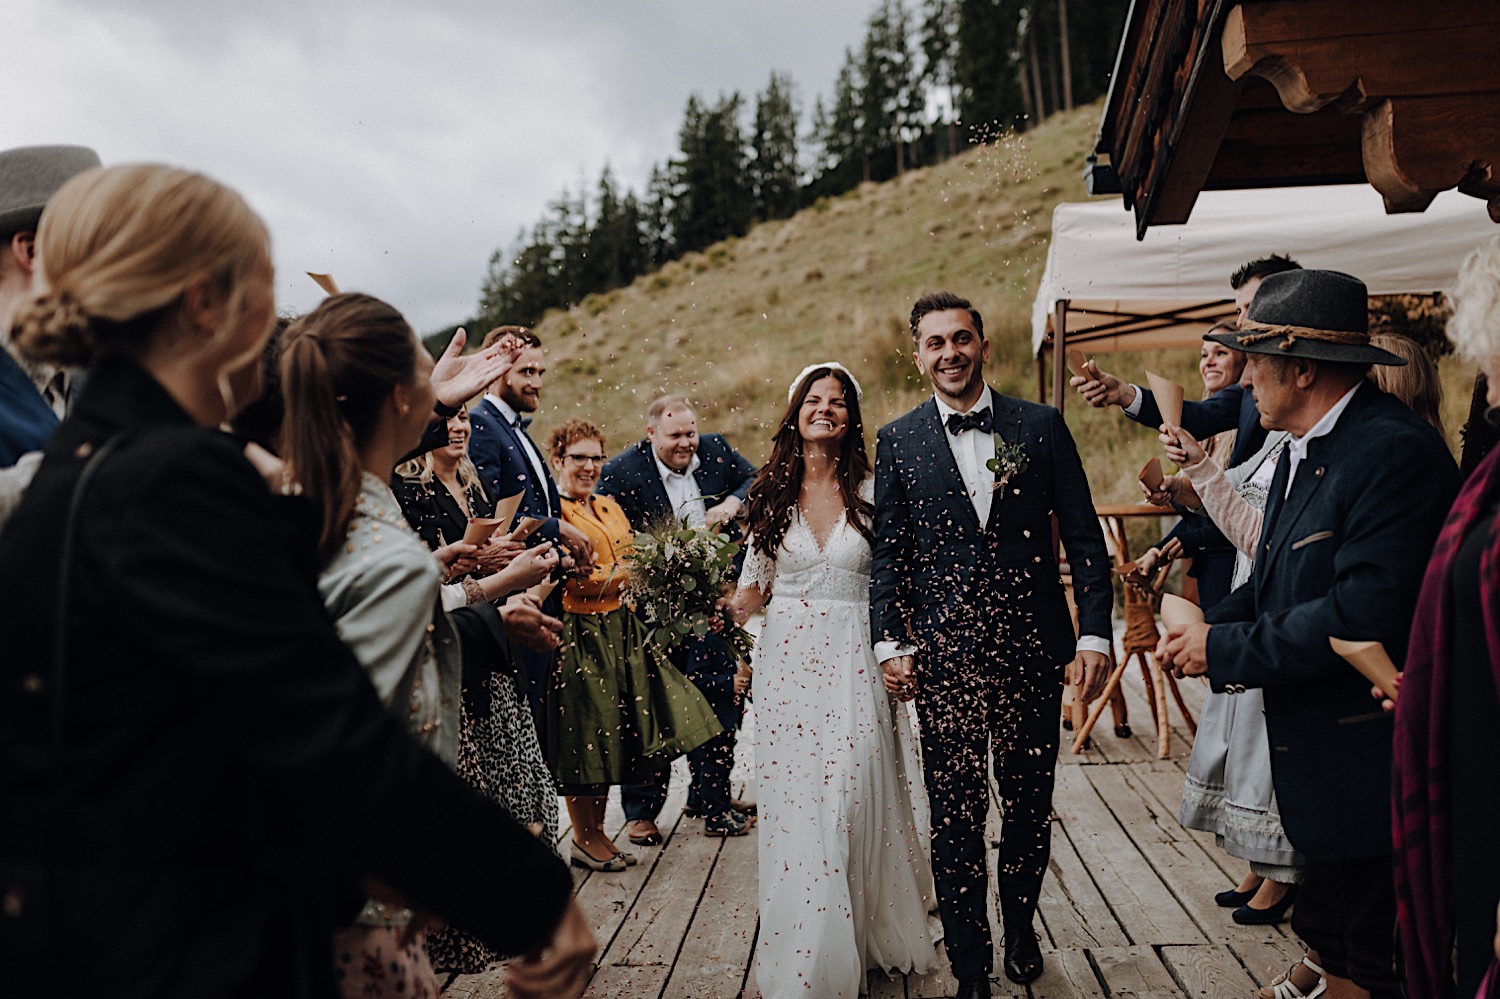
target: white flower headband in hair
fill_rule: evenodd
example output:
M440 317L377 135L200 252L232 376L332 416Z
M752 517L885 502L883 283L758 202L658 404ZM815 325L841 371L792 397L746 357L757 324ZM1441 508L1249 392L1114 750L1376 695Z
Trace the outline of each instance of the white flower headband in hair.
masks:
M853 385L856 395L856 399L862 401L862 389L858 381L847 368L837 361L828 361L809 365L803 369L793 381L788 391L788 399L789 403L794 400L798 388L810 373L821 368L833 369L843 373Z

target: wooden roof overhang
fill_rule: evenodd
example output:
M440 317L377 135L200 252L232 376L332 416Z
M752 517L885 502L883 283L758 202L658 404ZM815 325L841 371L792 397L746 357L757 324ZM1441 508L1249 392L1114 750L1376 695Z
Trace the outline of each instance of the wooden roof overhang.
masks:
M1150 226L1186 222L1201 190L1369 182L1383 197L1387 212L1423 211L1438 191L1455 188L1488 202L1490 217L1500 222L1500 7L1498 0L1243 0L1134 0L1128 18L1094 152L1110 160L1090 172L1092 193L1122 193L1126 207L1134 211L1138 237Z

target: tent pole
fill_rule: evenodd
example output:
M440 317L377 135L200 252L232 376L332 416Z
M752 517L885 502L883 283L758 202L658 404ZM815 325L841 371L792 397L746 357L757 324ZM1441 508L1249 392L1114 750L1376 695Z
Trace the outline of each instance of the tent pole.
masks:
M1047 400L1047 387L1046 354L1044 349L1036 354L1035 361L1036 377L1037 381L1038 401L1044 405Z
M1052 403L1061 413L1064 408L1064 396L1066 365L1066 335L1067 299L1057 301L1054 310L1054 329L1052 349L1053 377L1053 394Z

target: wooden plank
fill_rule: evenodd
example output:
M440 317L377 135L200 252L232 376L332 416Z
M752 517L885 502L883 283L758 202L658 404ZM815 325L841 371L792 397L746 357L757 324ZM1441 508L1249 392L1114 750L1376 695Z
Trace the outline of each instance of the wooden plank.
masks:
M1183 994L1152 948L1144 946L1134 946L1127 948L1109 948L1092 951L1091 955L1106 984L1108 994L1116 999L1180 999Z
M1161 948L1161 959L1188 996L1202 997L1239 996L1248 994L1257 986L1233 954L1223 945L1207 946L1170 946Z
M1060 950L1106 946L1115 947L1128 946L1129 940L1074 848L1069 831L1064 823L1055 823L1053 831L1048 877L1044 880L1039 905L1044 942Z
M725 841L672 968L665 995L687 997L738 996L745 979L745 969L753 959L757 924L758 892L757 837L751 836Z
M1150 767L1134 768L1132 774L1139 786L1147 790L1159 805L1175 816L1180 808L1184 778L1184 772L1171 761L1157 761ZM1231 857L1218 847L1213 832L1183 829L1184 833L1198 843L1213 866L1221 870L1230 883L1224 884L1223 888L1236 887L1248 867L1245 861Z
M1197 844L1186 834L1173 815L1167 817L1159 807L1153 808L1144 791L1131 781L1131 774L1127 768L1096 768L1088 777L1136 847L1175 897L1177 902L1207 939L1217 943L1271 941L1278 935L1274 926L1242 926L1232 921L1229 912L1214 903L1213 895L1225 887L1223 878Z
M661 996L670 969L663 965L629 967L621 966L600 967L595 974L584 994L585 999L654 999Z
M906 976L898 973L890 974L877 970L872 970L867 973L866 987L868 999L906 999ZM751 999L747 990L746 999Z
M1229 947L1237 956L1247 972L1259 986L1267 985L1305 955L1303 946L1293 938L1284 937L1275 942L1267 943L1234 944Z
M1068 768L1058 770L1054 807L1065 823L1078 854L1128 936L1134 943L1205 943L1205 938L1142 856L1084 775L1091 770L1105 770L1110 768Z
M1069 948L1053 953L1046 954L1043 973L1030 987L1030 999L1092 999L1106 996L1101 982L1095 973L1087 952L1081 949Z
M680 828L686 825L674 800L671 793L663 810L661 821L666 842L662 847L644 848L630 844L623 828L623 820L613 841L619 849L633 852L638 857L638 865L616 873L585 871L575 868L576 897L599 941L602 953L609 953L616 936L637 905L642 893L659 877L675 877L673 872L661 872L674 839L705 839L694 834L697 830ZM684 780L680 793L675 795L676 801L685 800L686 784ZM710 853L715 844L707 843ZM579 873L587 878L580 881Z
M957 994L958 983L952 974L945 947L939 944L939 957L938 966L934 971L924 975L906 975L906 995L911 999L936 999Z
M723 841L703 836L689 826L672 837L661 849L660 856L628 914L622 914L618 930L603 957L600 965L670 965L678 953ZM598 875L589 884L610 877L618 879L624 875Z

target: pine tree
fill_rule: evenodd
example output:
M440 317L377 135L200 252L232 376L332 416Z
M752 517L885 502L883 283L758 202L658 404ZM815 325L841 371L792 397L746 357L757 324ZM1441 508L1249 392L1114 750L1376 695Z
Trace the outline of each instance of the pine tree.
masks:
M799 176L797 134L798 116L793 103L793 85L789 75L773 72L765 91L757 97L749 172L754 192L756 218L765 219L786 218L795 213L799 199Z
M689 98L680 134L680 159L672 161L673 203L669 216L679 253L700 250L728 236L739 236L748 230L754 211L754 196L746 173L747 149L738 119L743 99L735 92L708 108L695 95Z
M1021 89L1020 74L1022 64L1020 27L1024 4L1019 0L958 0L958 50L953 70L958 90L960 118L973 130L1017 127L1025 124L1026 102Z
M955 66L959 51L958 18L958 0L926 0L920 34L920 47L924 58L918 81L925 107L931 94L938 108L934 125L942 132L941 140L937 147L940 157L950 157L957 154L956 126L958 104L956 73Z

